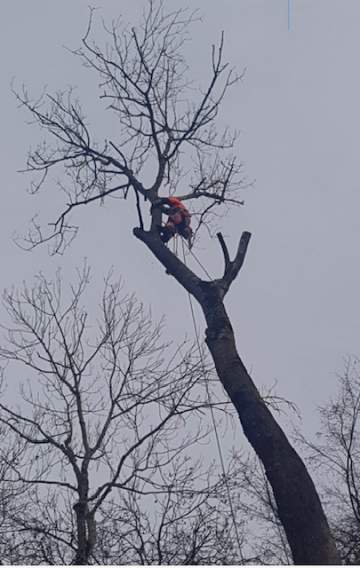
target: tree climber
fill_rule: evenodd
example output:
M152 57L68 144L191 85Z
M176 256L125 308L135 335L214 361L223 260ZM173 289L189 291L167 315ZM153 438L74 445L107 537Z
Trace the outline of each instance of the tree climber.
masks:
M191 247L192 230L190 226L191 218L191 214L182 202L181 200L175 197L170 197L166 198L161 198L155 201L153 205L154 208L159 208L163 213L168 215L168 220L164 226L159 226L159 232L161 240L166 243L173 237L178 234L188 241L189 247Z

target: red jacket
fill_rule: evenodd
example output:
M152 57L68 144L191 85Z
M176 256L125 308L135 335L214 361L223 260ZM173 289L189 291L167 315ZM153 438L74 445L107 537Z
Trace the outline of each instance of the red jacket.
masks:
M167 200L171 206L181 211L175 211L174 213L170 213L169 218L174 224L180 224L185 218L189 223L191 215L188 210L180 199L176 197L168 197Z

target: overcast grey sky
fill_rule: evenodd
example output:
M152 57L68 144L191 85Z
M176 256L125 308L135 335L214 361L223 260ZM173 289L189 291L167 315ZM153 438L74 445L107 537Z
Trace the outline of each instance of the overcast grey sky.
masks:
M313 425L314 408L335 390L335 372L341 370L343 354L360 352L359 340L360 322L359 214L360 206L359 177L360 88L359 67L360 39L360 3L356 0L291 0L291 22L288 30L288 0L191 0L191 6L199 9L204 19L192 29L192 41L187 47L195 77L202 81L206 77L211 45L224 29L226 58L240 70L247 69L242 83L225 100L220 122L240 128L239 157L244 163L247 177L257 183L245 193L246 207L233 211L222 228L233 251L242 230L250 230L253 236L244 268L226 300L236 333L239 351L258 385L268 385L278 380L278 392L296 401L309 425ZM50 192L35 199L25 194L29 179L15 172L23 167L29 145L39 142L39 131L25 124L28 117L18 109L9 88L12 78L38 95L45 84L50 92L75 84L94 133L98 131L100 140L106 135L97 99L97 77L86 70L63 46L77 48L86 25L89 1L5 0L0 1L1 105L2 202L0 232L2 267L1 288L31 277L40 267L50 276L58 265L63 266L65 278L72 279L74 267L86 256L94 271L94 300L104 274L112 264L123 277L127 288L152 307L155 316L167 314L169 336L176 338L193 331L185 292L166 274L141 243L132 238L131 229L137 223L134 209L119 200L79 211L80 234L64 257L49 257L45 248L26 253L16 248L11 239L14 231L22 232L34 212L49 213L54 203ZM144 0L98 0L99 14L109 20L123 14L127 21L136 21ZM214 276L222 271L222 259L217 242L203 239L196 253ZM189 3L167 0L169 8Z

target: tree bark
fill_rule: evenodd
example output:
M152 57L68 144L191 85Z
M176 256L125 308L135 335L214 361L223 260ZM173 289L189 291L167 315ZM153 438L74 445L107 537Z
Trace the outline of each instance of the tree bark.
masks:
M88 565L87 534L87 524L86 520L87 512L87 503L80 501L74 505L74 509L76 516L77 538L77 548L75 557L73 563L75 565Z
M183 287L197 299L201 306L207 323L206 342L214 361L217 373L239 416L244 433L263 464L274 494L280 519L283 525L292 552L294 563L306 565L313 564L322 565L341 564L318 494L311 478L303 462L272 415L259 393L237 351L233 330L223 302L223 298L242 266L250 237L250 233L243 233L235 259L231 263L225 243L220 234L219 239L224 254L225 264L224 276L220 279L208 282L201 280L174 255L161 241L155 232L134 229L135 236L144 242L166 269L167 273L173 275Z
M78 476L79 488L79 500L74 504L73 508L75 512L77 533L77 549L73 563L75 565L88 565L90 557L94 548L96 540L96 527L94 513L89 511L89 504L88 500L89 486L88 476L87 472L83 472Z

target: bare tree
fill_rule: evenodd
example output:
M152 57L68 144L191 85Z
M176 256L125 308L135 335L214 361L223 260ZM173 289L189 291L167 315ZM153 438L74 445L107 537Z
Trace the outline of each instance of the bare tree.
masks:
M360 410L360 361L357 357L351 356L346 359L344 371L339 377L339 386L337 394L326 404L320 408L321 427L314 442L298 434L303 445L307 448L309 456L309 462L319 477L319 483L331 522L338 547L342 560L347 564L359 564L360 560Z
M21 563L26 564L25 558L32 560L32 555L24 550L19 551L16 541L10 533L12 530L12 516L17 515L23 510L24 504L28 497L28 489L25 485L17 486L7 482L13 468L19 461L22 457L25 447L24 441L18 439L1 423L0 430L0 557L3 564Z
M21 402L15 408L4 392L0 404L0 423L9 438L9 447L2 450L0 465L6 464L1 485L26 494L26 498L13 499L6 514L7 524L3 531L4 557L11 563L15 557L30 563L45 562L49 564L73 563L199 563L213 559L221 564L234 541L234 528L229 521L229 504L225 495L226 481L217 468L202 456L199 444L208 444L210 431L205 381L212 392L217 385L211 378L210 368L194 349L181 345L166 356L164 344L160 340L161 325L153 325L141 305L133 297L121 294L121 285L107 278L96 326L85 306L89 269L85 266L78 274L78 283L68 290L62 285L60 272L53 283L40 274L34 287L5 292L4 301L10 320L6 330L7 342L0 349L0 356L5 365L3 382L7 375L12 382L26 373L27 381L21 383ZM227 416L227 406L213 392L212 410ZM239 562L239 552L235 548L228 557ZM11 541L11 551L4 546Z
M71 92L46 96L33 103L26 92L17 95L19 102L29 110L32 116L50 138L29 155L27 171L40 173L40 180L31 190L38 193L50 169L62 167L71 183L59 185L67 197L67 204L53 224L53 232L44 233L42 225L35 219L27 239L30 247L46 241L53 242L55 251L62 251L76 231L70 219L71 212L79 206L101 201L114 194L125 199L132 193L140 224L133 231L172 276L199 302L206 320L206 342L213 358L218 375L238 414L245 434L263 464L276 501L278 510L295 562L302 564L338 564L337 552L315 487L302 460L293 448L261 397L237 351L233 330L224 306L224 298L243 265L250 237L248 231L242 234L234 260L230 256L223 235L217 233L225 264L223 274L214 280L206 281L201 279L164 245L159 236L162 212L156 205L161 192L174 193L183 200L187 200L198 223L196 230L211 227L212 216L228 207L243 204L238 191L244 187L241 166L235 156L236 135L227 130L219 132L216 121L226 93L240 79L224 60L223 36L218 46L211 50L209 82L195 94L182 49L195 15L181 9L165 14L162 3L150 1L138 27L123 27L117 22L104 30L109 39L108 46L101 48L92 40L93 12L80 48L74 52L85 65L99 74L101 81L101 97L119 124L117 140L106 140L101 144L95 143L80 105L73 100ZM150 205L150 229L146 228L144 202Z

